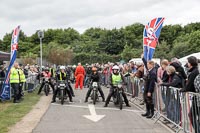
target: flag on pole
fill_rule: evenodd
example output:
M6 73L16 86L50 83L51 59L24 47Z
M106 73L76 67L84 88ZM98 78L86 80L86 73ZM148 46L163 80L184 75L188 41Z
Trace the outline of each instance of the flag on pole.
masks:
M163 23L165 19L166 18L155 18L152 20L145 26L143 34L143 49L144 57L146 61L150 60L154 57L153 56L156 46L158 42L158 38L159 38Z
M10 71L16 59L18 46L19 34L20 30L20 26L17 26L14 30L12 35L11 44L11 52L10 63L8 67L7 74L6 72L6 77L3 84L1 93L0 98L3 100L10 100L11 98L10 80Z

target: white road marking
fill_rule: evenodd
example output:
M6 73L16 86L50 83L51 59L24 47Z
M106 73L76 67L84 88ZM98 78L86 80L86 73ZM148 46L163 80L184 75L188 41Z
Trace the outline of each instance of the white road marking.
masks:
M100 110L107 110L120 111L134 112L137 113L143 113L144 111L143 110L139 110L125 109L119 110L121 109L116 108L112 108L106 107L107 108L103 107L95 107L95 109ZM55 103L51 103L52 105L59 106L71 107L78 108L83 108L88 109L88 106L73 105L62 105Z
M89 104L88 107L91 115L84 115L82 116L94 122L97 122L106 116L104 115L97 115L95 110L95 106L93 104Z

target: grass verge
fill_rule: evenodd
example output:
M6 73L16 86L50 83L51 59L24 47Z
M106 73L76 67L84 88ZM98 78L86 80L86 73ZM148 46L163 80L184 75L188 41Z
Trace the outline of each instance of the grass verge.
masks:
M33 107L39 100L40 99L40 95L37 95L37 92L35 91L31 93L25 93L24 100L20 103L15 104L10 101L0 103L0 133L7 133L9 129L9 127L13 126L15 124L22 119L22 117L26 115Z

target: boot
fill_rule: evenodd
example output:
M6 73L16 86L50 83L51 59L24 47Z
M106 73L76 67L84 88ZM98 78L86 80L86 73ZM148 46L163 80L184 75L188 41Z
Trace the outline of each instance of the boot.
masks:
M102 102L105 102L105 98L103 96L102 98Z
M104 107L107 107L108 105L109 104L105 103Z
M105 99L102 99L102 102L105 102Z
M126 104L127 107L131 107L131 105L130 104Z
M108 106L108 102L106 100L104 107L107 107Z
M86 97L84 102L88 102L88 97L87 99Z
M150 109L148 104L146 104L146 113L142 114L143 117L145 117L149 116L150 112Z
M154 104L151 104L150 107L150 111L151 109L150 113L146 118L150 119L151 118L154 116Z
M53 100L52 99L51 103L55 103L57 101Z
M70 102L73 102L72 98L71 100L70 98Z

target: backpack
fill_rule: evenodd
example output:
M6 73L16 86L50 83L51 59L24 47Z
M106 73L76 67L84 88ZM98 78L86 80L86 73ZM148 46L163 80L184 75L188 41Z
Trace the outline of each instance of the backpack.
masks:
M198 74L195 79L194 81L194 85L196 93L200 93L200 74Z

